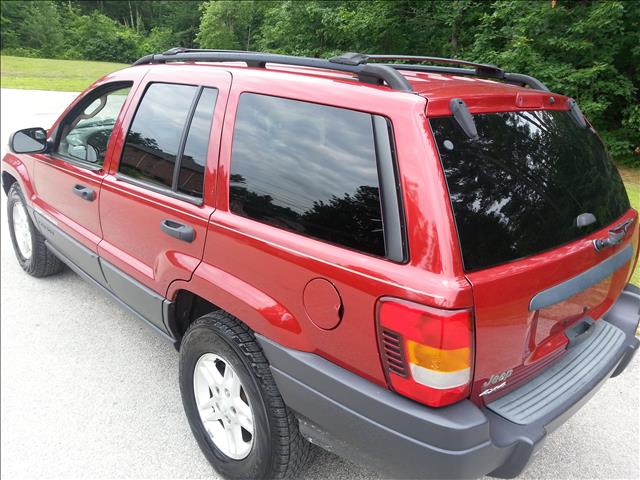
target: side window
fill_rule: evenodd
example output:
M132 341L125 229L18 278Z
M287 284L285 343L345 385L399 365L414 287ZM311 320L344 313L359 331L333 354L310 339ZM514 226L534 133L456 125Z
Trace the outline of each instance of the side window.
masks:
M118 116L130 90L130 87L107 91L85 104L80 106L80 112L65 122L56 153L69 158L101 166L105 158L108 142Z
M125 175L144 182L196 197L202 197L204 172L206 161L212 119L217 93L215 89L185 85L154 83L148 87L140 103L127 136L118 171Z
M180 164L177 188L179 192L194 196L201 197L203 192L203 181L213 114L217 96L217 90L205 87L200 97L191 122Z
M240 99L235 126L231 162L230 209L234 213L285 229L378 256L385 256L385 250L372 115L344 109L255 94L243 94Z

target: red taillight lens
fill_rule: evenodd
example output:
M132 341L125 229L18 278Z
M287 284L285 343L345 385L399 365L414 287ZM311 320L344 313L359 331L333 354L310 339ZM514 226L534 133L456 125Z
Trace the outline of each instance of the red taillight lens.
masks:
M381 353L391 388L398 393L430 406L439 407L454 403L468 396L470 387L472 364L472 315L470 310L444 310L395 299L385 299L380 301L378 308L378 323Z

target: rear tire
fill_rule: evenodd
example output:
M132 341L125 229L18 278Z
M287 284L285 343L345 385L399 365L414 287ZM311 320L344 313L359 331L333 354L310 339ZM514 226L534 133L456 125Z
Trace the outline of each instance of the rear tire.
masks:
M15 254L19 264L25 272L34 277L46 277L58 273L64 268L64 264L47 248L44 238L34 225L28 213L25 200L19 184L15 181L7 194L7 217L11 239Z
M250 329L228 313L217 311L201 317L190 326L181 342L180 353L180 386L184 408L192 431L202 451L215 470L225 477L233 479L283 479L295 477L306 462L309 452L309 445L300 434L297 419L286 406L273 379L268 362ZM224 438L234 427L235 410L231 406L237 404L220 401L227 392L224 386L228 367L233 377L237 374L240 385L238 391L251 412L251 422L238 420L239 424L249 425L248 429L242 431L243 448L232 450L231 457ZM204 389L198 372L203 362L209 362L209 369L214 368L210 378L205 371L205 377L218 380L208 382ZM204 409L198 407L210 396ZM220 386L220 397L216 392Z

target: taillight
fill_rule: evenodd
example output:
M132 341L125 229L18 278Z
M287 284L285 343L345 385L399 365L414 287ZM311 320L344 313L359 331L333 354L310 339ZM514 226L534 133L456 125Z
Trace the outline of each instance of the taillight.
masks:
M470 310L446 310L429 307L398 299L384 299L379 302L377 315L381 354L391 388L398 393L430 406L439 407L455 403L469 395L472 370L472 315Z

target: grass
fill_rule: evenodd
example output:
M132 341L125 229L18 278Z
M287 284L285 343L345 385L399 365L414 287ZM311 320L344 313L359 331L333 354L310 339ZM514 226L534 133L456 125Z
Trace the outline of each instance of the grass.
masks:
M100 77L128 66L124 64L102 62L48 59L17 57L1 55L0 60L0 84L2 88L28 89L79 92L85 89Z
M632 207L639 211L640 211L640 169L619 168L620 172L626 187L627 191ZM631 283L637 286L640 286L640 261L631 279Z

